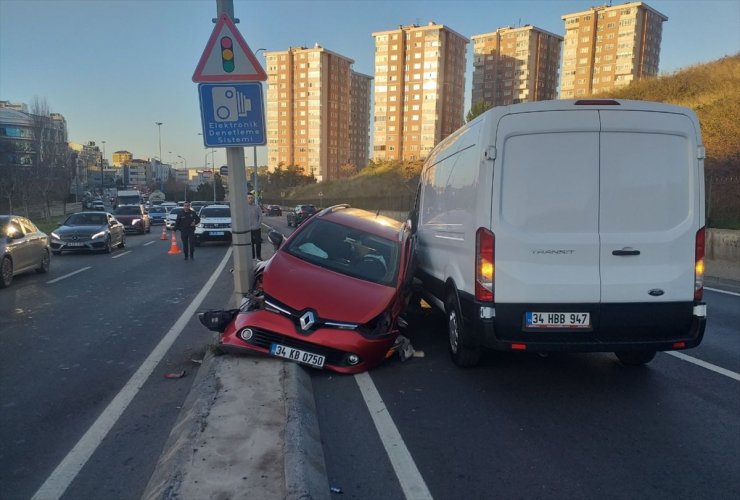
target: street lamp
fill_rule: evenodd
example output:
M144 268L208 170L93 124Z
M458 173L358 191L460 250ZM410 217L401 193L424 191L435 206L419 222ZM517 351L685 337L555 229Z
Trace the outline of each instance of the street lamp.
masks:
M103 151L101 159L101 197L104 196L104 169L105 149L105 145L106 141L105 140L101 141L101 142L103 146Z
M185 167L187 179L185 183L184 197L184 201L187 201L188 181L189 181L189 172L187 164L187 161L183 156L179 155L175 155L179 158L183 160ZM169 153L172 154L172 152Z

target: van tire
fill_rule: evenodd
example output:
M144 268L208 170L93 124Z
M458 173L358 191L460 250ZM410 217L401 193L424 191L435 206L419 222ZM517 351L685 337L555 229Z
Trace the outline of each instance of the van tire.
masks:
M654 359L656 352L654 351L622 351L614 353L621 363L627 366L640 366L648 363Z
M454 363L460 367L472 367L478 364L481 354L481 347L469 347L463 344L470 344L469 340L469 335L464 327L460 310L459 303L455 295L450 294L446 300L445 310L447 318L448 340L448 349Z

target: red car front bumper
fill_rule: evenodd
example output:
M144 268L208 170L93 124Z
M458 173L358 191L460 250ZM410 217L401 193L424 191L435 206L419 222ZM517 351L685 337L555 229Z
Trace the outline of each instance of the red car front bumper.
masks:
M271 347L275 344L292 348L325 357L324 368L337 372L350 374L364 371L375 366L383 361L394 344L397 334L388 335L380 339L368 339L355 331L332 328L320 328L307 334L298 332L294 324L288 318L266 310L255 310L239 313L221 335L219 345L222 350L229 352L254 352L271 355ZM359 359L356 363L352 364L352 355L356 355Z

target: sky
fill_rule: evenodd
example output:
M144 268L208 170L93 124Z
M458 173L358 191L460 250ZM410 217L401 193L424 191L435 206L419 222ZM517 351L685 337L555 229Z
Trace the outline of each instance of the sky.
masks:
M225 149L206 150L203 145L197 85L191 78L212 32L217 10L217 0L0 0L0 100L30 104L37 98L47 103L51 111L65 116L70 142L105 144L106 158L111 161L112 152L125 150L142 159L159 156L159 130L163 161L179 167L203 168L205 164L225 165ZM388 1L340 0L326 1L304 0L234 0L234 14L240 21L236 26L253 52L260 48L279 52L290 47L319 45L355 60L353 70L373 76L374 47L372 33L394 29L400 25L441 23L466 37L494 31L499 27L529 24L562 36L565 32L561 15L583 11L610 0L506 0L469 1L463 0ZM664 24L660 58L661 75L740 52L740 0L650 0L645 3L668 17ZM472 77L472 43L468 45L465 112L469 109ZM266 164L266 147L258 147L258 164ZM246 165L253 165L251 148L245 148ZM263 52L257 58L265 66Z

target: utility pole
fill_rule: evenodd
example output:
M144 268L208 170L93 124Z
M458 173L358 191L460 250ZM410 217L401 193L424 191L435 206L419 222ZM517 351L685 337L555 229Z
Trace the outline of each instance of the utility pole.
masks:
M161 125L163 125L163 122L154 122L158 126L159 146L159 167L160 189L164 193L163 182L164 184L163 173L163 162L162 158L161 139Z

